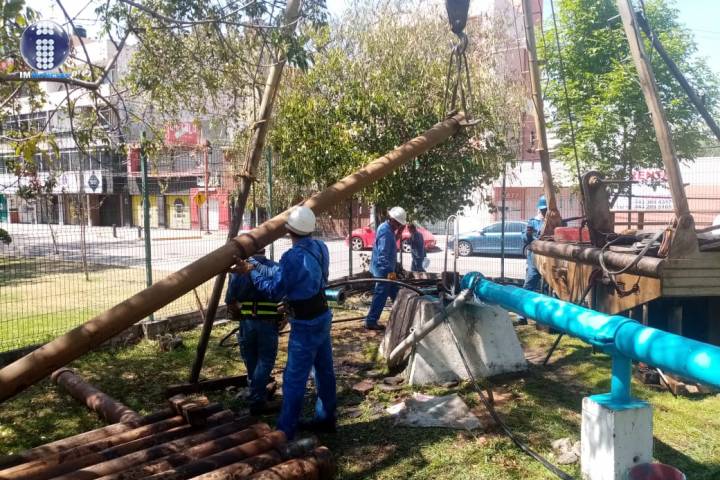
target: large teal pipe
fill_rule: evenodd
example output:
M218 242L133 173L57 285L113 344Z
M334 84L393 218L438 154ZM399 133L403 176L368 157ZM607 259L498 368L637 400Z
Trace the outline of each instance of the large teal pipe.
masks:
M461 285L463 289L472 288L476 297L485 302L498 305L508 310L528 317L601 348L613 356L620 356L639 361L705 384L720 388L720 347L697 341L678 335L645 326L629 318L617 315L608 315L544 295L511 286L500 285L483 278L481 274L473 272L464 276Z

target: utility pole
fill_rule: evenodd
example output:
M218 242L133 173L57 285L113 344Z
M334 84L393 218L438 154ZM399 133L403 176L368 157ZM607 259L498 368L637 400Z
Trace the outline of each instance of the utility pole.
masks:
M268 219L273 217L273 189L272 166L272 152L269 147L264 151L266 152L267 166L267 189L268 203L267 208L268 210L267 215ZM270 259L274 261L274 241L269 246Z
M543 180L544 192L548 205L548 209L542 236L552 235L555 228L561 225L561 218L557 205L550 163L550 157L547 145L547 138L539 68L536 47L532 6L532 0L523 0L523 9L525 21L526 42L528 52L532 99L534 105L537 145L536 149L539 153Z
M146 139L146 134L142 131L141 138L141 153L140 158L141 162L143 210L144 237L145 257L146 286L149 287L153 285L152 274L151 247L150 224L149 197L148 186L147 155L145 147ZM154 314L150 313L148 317L150 321L154 321Z
M209 186L208 188L209 180L209 170L208 151L210 147L210 142L206 140L203 151L204 159L204 182L205 204L205 220L206 234L210 234L209 221Z
M264 146L276 94L286 61L286 53L281 51L277 60L270 68L266 82L257 120L254 124L248 154L242 167L236 201L228 236L228 242L238 235L254 174L261 157ZM207 305L207 311L190 376L190 382L194 383L198 381L213 324L226 279L226 272L224 271L216 276L210 298ZM288 0L283 21L286 26L283 30L283 35L291 35L294 31L299 17L301 0Z

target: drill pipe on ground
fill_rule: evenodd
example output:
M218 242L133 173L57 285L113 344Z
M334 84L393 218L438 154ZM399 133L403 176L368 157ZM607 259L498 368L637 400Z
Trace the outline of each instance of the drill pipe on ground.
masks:
M260 454L195 477L191 480L227 480L244 479L252 474L266 469L290 459L307 456L317 445L317 438L313 437L307 437L284 445L277 449Z
M175 453L196 444L243 429L247 425L230 422L188 437L194 431L193 427L187 426L180 427L123 444L98 452L90 453L84 456L58 464L51 465L32 471L23 471L7 477L0 476L4 480L35 480L52 478L73 472L73 476L80 469L84 478L96 478L128 467Z
M66 364L94 348L228 268L235 262L235 257L247 258L261 248L287 233L285 225L290 209L262 224L248 233L243 234L207 255L64 334L0 370L0 401L10 398ZM461 113L457 113L418 136L305 201L304 205L312 209L317 214L335 206L374 182L384 177L408 161L426 152L436 145L446 140L458 131L465 116Z
M102 418L108 422L112 423L125 422L132 422L136 423L141 420L141 416L136 412L125 405L106 394L84 380L72 370L67 368L62 368L55 371L51 376L52 381L56 384L62 387L74 398L85 405L91 410L97 413Z
M139 422L121 423L116 423L68 437L21 452L17 454L7 456L0 459L0 470L42 458L47 456L54 455L66 450L120 433L128 431L139 426L151 424L168 418L176 414L170 409L163 409L163 410L141 418Z
M0 471L0 480L14 480L20 478L30 478L38 472L44 471L50 468L90 454L102 451L117 445L129 442L178 427L185 423L183 417L177 416L169 419L104 438L60 452L56 454L50 455Z
M134 480L143 478L176 468L180 466L200 459L223 450L255 440L269 433L271 429L267 424L261 423L240 431L202 443L188 449L163 458L156 461L147 463L110 475L104 476L102 480Z
M182 480L196 476L260 454L277 448L286 442L285 434L281 431L274 431L260 438L225 450L215 454L181 466L145 478L155 480Z
M336 469L335 463L329 450L325 447L318 447L313 451L311 456L290 460L266 470L257 473L249 477L250 480L329 480L334 477Z

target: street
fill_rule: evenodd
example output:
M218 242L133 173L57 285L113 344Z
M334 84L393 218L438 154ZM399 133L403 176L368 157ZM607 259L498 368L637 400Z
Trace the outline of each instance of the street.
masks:
M73 262L81 262L83 257L82 229L75 225L63 225L0 224L12 235L13 241L9 246L0 247L0 253L5 256L22 257L44 257ZM222 245L226 238L226 231L216 231L209 234L195 230L151 229L151 262L153 270L164 274L178 270ZM85 227L85 253L88 264L107 266L145 268L145 251L144 240L138 236L138 228L117 228L115 238L112 227ZM348 275L350 271L348 246L341 239L325 239L330 252L330 278L334 279ZM500 277L501 259L491 257L471 256L457 258L457 270L461 273L478 270L487 276ZM441 272L446 267L445 236L437 235L436 240L438 246L427 254L430 261L429 272ZM525 270L525 259L508 257L505 261L505 276L516 279L523 278ZM371 253L370 249L352 252L352 272L356 273L366 269ZM283 238L273 242L274 257L277 261L290 246L290 238ZM447 270L453 270L455 258L452 252L447 253ZM402 254L404 268L409 268L410 259L409 254ZM268 246L267 255L271 254Z

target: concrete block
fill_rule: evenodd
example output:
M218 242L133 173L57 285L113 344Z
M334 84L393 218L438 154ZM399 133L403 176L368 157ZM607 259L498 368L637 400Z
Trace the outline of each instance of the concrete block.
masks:
M507 312L496 306L474 303L468 303L460 311L449 318L449 323L457 338L474 376L480 378L526 370L527 366L521 346ZM440 384L455 380L468 378L466 370L450 333L445 325L440 325L415 346L404 374L411 385ZM435 302L425 301L416 313L414 325L418 326L429 320L440 310Z
M625 480L630 469L636 465L652 462L653 437L652 432L652 408L647 402L636 400L621 404L614 403L608 393L584 398L582 405L581 448L581 469L584 480Z

